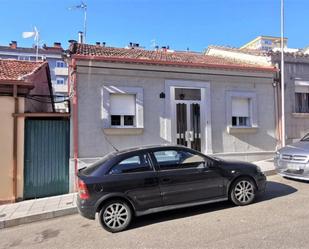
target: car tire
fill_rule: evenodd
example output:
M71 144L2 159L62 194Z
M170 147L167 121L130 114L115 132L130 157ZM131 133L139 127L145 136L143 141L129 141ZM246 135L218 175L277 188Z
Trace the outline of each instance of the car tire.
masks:
M252 179L248 177L239 177L232 185L230 191L230 198L235 205L242 206L248 205L254 202L256 195L256 186Z
M112 233L114 233L119 232L124 230L130 225L132 218L132 211L130 207L125 201L119 200L112 200L103 205L99 213L99 220L102 227L106 230Z

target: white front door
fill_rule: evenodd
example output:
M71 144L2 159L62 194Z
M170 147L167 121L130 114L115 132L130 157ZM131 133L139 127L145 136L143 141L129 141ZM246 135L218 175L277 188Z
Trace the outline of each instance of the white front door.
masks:
M165 105L165 129L162 130L163 137L172 144L180 144L200 151L205 154L212 153L211 124L211 116L210 112L211 108L210 87L210 83L208 82L177 80L165 80L165 87L166 98Z
M201 151L201 140L200 117L200 101L175 101L176 107L176 132L177 144L186 146L196 150Z
M197 88L185 88L175 87L174 90L175 119L176 125L176 144L183 145L196 150L201 151L201 122L200 107L201 103L202 93L201 89Z

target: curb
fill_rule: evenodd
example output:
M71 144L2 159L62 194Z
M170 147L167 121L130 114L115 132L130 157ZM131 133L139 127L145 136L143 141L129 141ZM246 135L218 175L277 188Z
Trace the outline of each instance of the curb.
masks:
M0 229L11 227L34 222L48 219L55 218L68 215L75 214L78 212L76 207L69 207L71 208L66 208L54 211L48 211L46 212L33 214L26 216L0 221Z
M270 176L278 174L277 173L275 169L271 170L267 170L262 172L266 175L264 176Z

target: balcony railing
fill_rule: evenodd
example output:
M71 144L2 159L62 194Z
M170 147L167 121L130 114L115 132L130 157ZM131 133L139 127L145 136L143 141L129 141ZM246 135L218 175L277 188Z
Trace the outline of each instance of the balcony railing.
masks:
M62 76L67 76L68 74L68 68L66 67L55 67L54 71L56 76L60 75L59 76L61 75Z

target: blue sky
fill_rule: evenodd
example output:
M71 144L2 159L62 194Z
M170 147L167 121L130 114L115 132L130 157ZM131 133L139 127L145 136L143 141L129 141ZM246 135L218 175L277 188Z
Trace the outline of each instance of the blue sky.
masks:
M280 0L164 0L85 0L88 6L87 43L92 43L105 41L108 46L123 47L130 42L136 42L147 48L151 48L154 39L159 46L169 45L172 49L202 51L209 45L226 45L238 47L259 35L267 35L280 36ZM41 35L42 42L50 45L55 41L60 41L66 49L69 39L77 39L77 32L83 29L83 11L69 11L68 7L80 4L80 0L0 0L0 45L6 45L12 40L17 40L20 46L31 46L33 42L31 39L23 39L20 34L24 31L31 31L33 26L37 26ZM309 10L309 0L285 0L286 16L286 27L285 36L289 38L288 45L295 48L309 46L309 20L308 16Z

